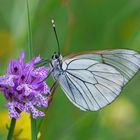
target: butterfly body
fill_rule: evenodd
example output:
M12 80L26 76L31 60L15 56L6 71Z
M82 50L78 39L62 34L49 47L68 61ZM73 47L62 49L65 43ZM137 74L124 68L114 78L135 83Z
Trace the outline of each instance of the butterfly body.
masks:
M52 71L52 76L56 81L63 72L62 65L62 56L55 53L54 53L50 62L50 71Z

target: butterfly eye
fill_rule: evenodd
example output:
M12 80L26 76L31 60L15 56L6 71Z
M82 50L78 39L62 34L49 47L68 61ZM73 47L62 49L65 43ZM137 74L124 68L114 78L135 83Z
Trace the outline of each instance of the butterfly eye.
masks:
M52 57L52 59L58 59L59 57L59 55L55 53L54 54Z
M55 56L55 59L58 59L59 57L59 55L57 53Z

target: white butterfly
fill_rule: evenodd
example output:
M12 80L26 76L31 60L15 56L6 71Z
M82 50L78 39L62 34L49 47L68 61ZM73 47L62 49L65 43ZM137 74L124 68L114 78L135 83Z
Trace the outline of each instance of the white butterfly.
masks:
M132 50L121 49L117 49L115 50L107 50L95 52L88 52L71 55L63 58L60 54L61 53L54 53L51 60L50 65L50 70L51 68L53 78L57 81L68 98L73 104L82 110L87 111L87 110L92 111L96 111L102 108L113 101L114 100L119 96L121 91L124 86L136 73L140 68L140 54ZM58 41L57 34L56 34L54 22L53 21L53 25L56 36L57 41ZM59 47L59 42L58 45Z
M58 54L55 53L52 58L50 65L52 70L52 75L55 80L59 83L62 89L68 98L71 102L82 110L87 111L85 110L95 111L100 109L115 100L116 98L120 93L125 84L134 76L139 69L140 67L140 54L134 51L130 50L120 49L116 49L118 50L108 50L96 52L91 52L84 54L69 56L62 58L62 56Z

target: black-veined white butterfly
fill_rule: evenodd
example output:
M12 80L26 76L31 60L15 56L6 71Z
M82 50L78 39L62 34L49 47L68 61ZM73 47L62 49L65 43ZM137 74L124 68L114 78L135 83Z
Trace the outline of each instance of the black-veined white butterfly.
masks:
M56 37L58 45L58 53L54 53L51 60L49 65L51 70L51 73L55 81L56 80L57 81L68 98L73 104L82 110L87 111L87 110L92 111L96 111L102 108L113 101L114 100L119 96L122 89L126 84L137 72L140 68L140 54L132 50L122 49L109 50L97 51L93 51L69 55L70 56L63 57L60 53L58 38L56 32L54 21L52 20L54 32L55 32Z

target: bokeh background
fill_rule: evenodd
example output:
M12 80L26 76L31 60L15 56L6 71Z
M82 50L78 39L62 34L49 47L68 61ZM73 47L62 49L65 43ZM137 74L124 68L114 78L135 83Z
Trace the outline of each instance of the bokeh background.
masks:
M50 58L53 52L57 50L57 45L51 23L51 19L54 19L56 24L58 34L62 53L64 55L86 50L94 50L114 48L114 49L121 48L126 48L133 49L140 52L140 0L119 0L115 1L111 0L29 0L30 10L30 17L32 24L32 38L34 53L37 57L40 53L41 57ZM140 140L140 71L127 85L123 90L122 93L118 99L110 105L98 112L82 112L70 103L67 98L59 87L56 91L51 106L47 111L45 117L37 119L38 129L38 139L41 140ZM8 62L11 57L17 58L19 54L19 50L23 49L26 53L26 61L29 57L28 52L29 45L28 32L28 26L26 0L0 0L0 74L4 74ZM29 115L23 113L21 117L17 122L14 136L14 140L30 140L30 122ZM2 94L0 94L0 140L5 140L7 135L8 128L10 120L7 114L7 109ZM53 81L50 79L48 82L51 87Z

